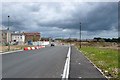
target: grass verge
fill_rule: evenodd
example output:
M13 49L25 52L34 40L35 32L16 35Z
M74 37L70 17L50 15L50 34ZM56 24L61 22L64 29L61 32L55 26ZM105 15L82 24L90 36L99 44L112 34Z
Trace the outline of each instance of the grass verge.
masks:
M118 50L110 49L103 49L95 47L89 47L91 46L87 47L83 47L80 49L85 55L86 56L99 68L101 69L104 74L108 77L117 78L119 78L120 75L118 71L119 70L118 63Z

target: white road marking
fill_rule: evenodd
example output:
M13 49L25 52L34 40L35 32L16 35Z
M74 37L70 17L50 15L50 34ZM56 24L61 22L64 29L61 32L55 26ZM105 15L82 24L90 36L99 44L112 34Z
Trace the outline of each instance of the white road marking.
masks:
M79 77L77 78L81 78L83 77Z
M6 54L15 52L24 51L22 50L15 50L17 51L12 51L0 53L1 54Z
M62 78L62 80L68 80L69 76L70 63L70 59L71 51L71 47L69 45L69 48L66 60L64 67Z
M82 63L77 63L80 64Z

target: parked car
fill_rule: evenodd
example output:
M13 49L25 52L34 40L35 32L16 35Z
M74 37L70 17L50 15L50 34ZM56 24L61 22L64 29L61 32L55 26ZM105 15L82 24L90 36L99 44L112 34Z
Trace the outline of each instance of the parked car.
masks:
M51 46L55 46L55 44L51 43Z

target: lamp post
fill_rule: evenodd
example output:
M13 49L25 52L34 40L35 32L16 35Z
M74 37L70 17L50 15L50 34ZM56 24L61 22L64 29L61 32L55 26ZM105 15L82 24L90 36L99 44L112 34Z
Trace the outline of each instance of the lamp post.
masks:
M8 52L10 49L10 42L9 39L10 41L9 37L10 39L9 27L9 20L10 16L8 14L8 30L7 28L8 32Z
M70 45L71 47L71 33L69 37Z
M79 28L80 32L80 37L79 35L80 41L80 45L79 45L81 49L81 21L80 23L80 30Z

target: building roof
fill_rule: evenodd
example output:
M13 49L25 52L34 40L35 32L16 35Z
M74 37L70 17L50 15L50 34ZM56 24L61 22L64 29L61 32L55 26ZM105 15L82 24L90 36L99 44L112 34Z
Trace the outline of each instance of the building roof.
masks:
M24 32L24 35L40 35L40 33L38 32Z
M22 33L11 33L11 35L25 35Z

